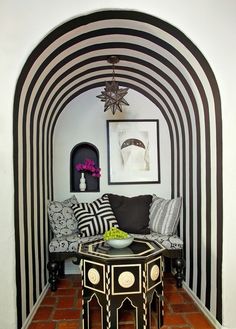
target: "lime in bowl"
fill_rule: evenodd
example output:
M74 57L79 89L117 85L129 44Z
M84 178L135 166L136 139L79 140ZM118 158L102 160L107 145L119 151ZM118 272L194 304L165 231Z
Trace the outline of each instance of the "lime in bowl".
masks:
M120 249L125 248L132 244L134 237L123 231L115 227L112 227L112 228L104 233L103 238L106 243L113 248Z
M129 238L119 239L111 239L106 241L108 245L109 244L112 248L120 249L125 248L131 245L133 241L134 237L132 236L127 237Z

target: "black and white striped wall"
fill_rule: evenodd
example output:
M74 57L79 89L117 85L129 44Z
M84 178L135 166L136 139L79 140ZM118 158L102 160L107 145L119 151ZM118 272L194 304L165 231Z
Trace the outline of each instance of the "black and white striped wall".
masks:
M216 318L222 323L222 282L221 277L222 249L222 128L221 107L218 86L211 68L201 52L183 33L171 25L157 18L139 12L118 10L98 12L71 20L52 31L32 52L22 70L16 88L14 106L14 174L15 196L16 268L17 292L18 327L21 327L47 282L47 247L49 234L46 209L47 200L53 198L53 141L55 124L61 112L70 101L80 94L92 88L103 87L106 80L111 78L111 68L106 60L109 55L119 55L122 60L116 67L116 79L123 85L135 90L151 100L162 113L168 125L171 148L171 197L182 195L184 200L183 217L181 223L181 232L185 245L186 269L186 283Z

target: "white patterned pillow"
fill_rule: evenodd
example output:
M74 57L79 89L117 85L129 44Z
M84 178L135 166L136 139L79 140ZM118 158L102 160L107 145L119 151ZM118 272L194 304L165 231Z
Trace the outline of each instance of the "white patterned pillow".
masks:
M60 237L64 235L70 235L74 233L78 233L78 223L74 215L74 213L72 209L72 205L77 204L78 204L78 202L75 196L61 202L57 201L48 201L48 209L49 223L51 228L53 232L56 237Z
M77 205L73 205L72 208L74 211L75 216L78 221L78 226L79 232L82 237L92 236L104 233L112 227L118 227L118 224L113 212L107 195L105 195L100 198L96 200L91 203L78 203Z
M165 235L172 235L176 233L177 227L179 221L181 208L182 204L182 199L181 197L169 200L162 199L154 195L153 197L153 201L150 208L150 215L149 213L150 222L149 224L152 231Z

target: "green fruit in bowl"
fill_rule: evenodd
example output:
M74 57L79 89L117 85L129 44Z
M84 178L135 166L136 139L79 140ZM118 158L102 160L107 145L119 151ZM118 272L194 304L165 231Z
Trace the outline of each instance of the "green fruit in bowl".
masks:
M104 233L103 238L104 240L119 239L125 239L129 237L129 234L121 230L116 227L112 227L112 228Z

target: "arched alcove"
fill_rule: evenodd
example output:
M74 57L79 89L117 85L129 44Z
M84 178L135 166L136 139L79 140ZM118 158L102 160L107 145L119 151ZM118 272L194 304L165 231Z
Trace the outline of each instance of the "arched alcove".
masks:
M122 60L116 68L116 76L119 83L140 93L153 102L165 118L169 133L171 154L171 196L182 195L184 200L183 215L181 222L181 234L185 244L186 272L186 284L202 301L209 310L221 323L222 305L221 271L222 259L222 130L221 107L218 87L212 70L201 52L183 33L173 26L155 17L143 13L126 10L96 12L85 16L75 18L58 27L44 38L29 57L23 68L17 84L14 103L14 145L15 209L17 300L19 328L32 309L31 300L35 303L47 281L47 247L48 241L47 200L54 197L53 156L53 143L55 127L59 115L71 100L88 90L98 87L103 87L106 80L111 78L112 73L106 59L108 55L118 54Z
M81 174L75 168L76 164L80 163L84 164L85 160L88 159L92 160L97 168L99 168L99 152L96 146L90 143L86 142L81 142L74 146L72 150L71 149L70 160L70 191L73 192L81 192L79 185ZM92 175L85 172L86 186L86 192L98 192L100 189L99 181L99 177L93 177Z

